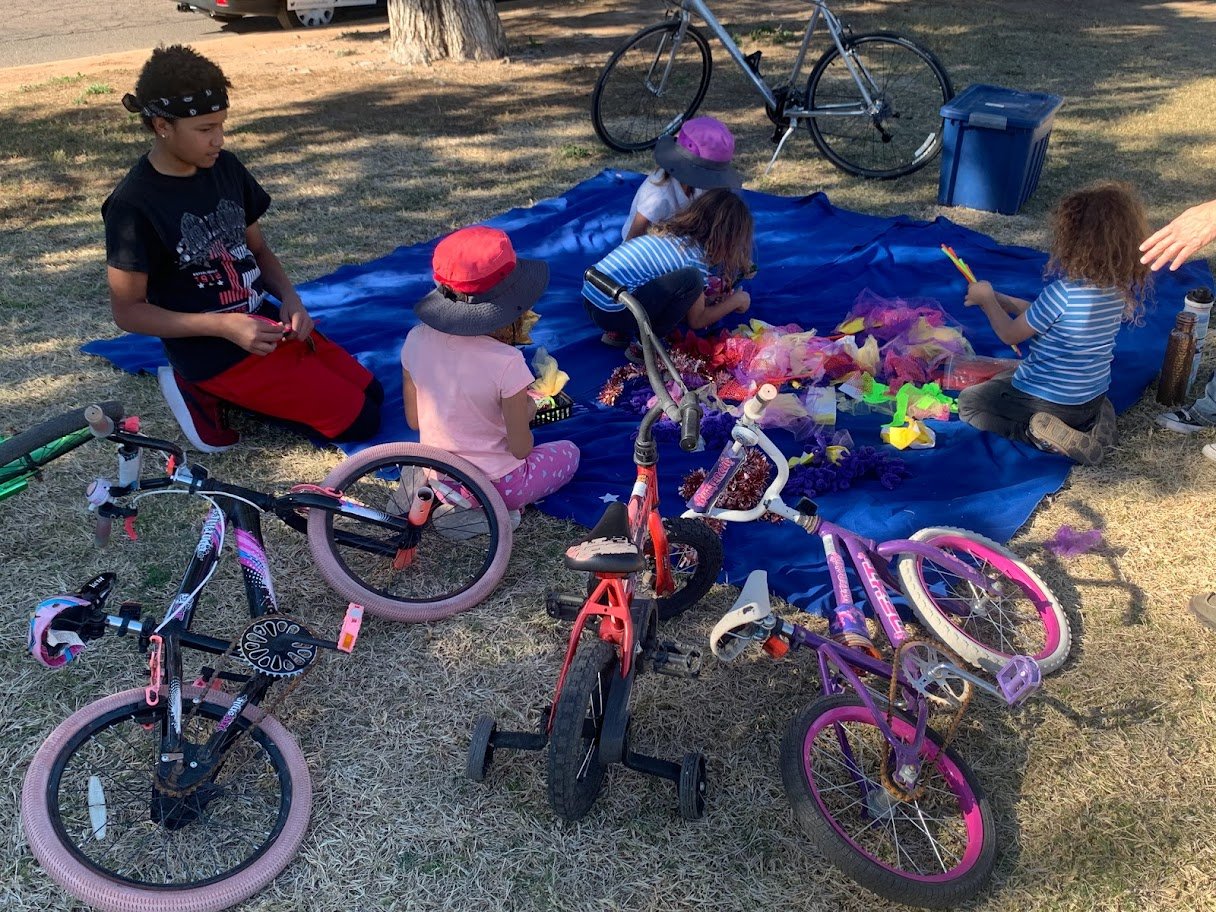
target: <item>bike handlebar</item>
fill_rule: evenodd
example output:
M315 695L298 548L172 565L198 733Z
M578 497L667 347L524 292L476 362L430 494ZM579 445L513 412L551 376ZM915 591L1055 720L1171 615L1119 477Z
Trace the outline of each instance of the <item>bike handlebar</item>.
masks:
M695 394L689 391L680 374L655 336L643 305L623 285L591 266L583 275L586 281L626 309L637 323L647 377L662 412L681 428L680 447L689 451L695 449L699 440L700 405ZM680 400L685 405L678 405L663 380L661 369L665 370L680 392ZM695 429L692 424L693 413L696 417Z

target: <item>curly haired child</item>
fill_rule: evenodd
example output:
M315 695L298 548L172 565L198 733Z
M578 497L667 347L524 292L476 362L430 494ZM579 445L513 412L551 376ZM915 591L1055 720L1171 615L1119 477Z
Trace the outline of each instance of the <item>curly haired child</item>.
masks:
M188 440L203 452L222 452L236 443L239 436L226 424L223 407L235 406L297 426L330 440L362 440L378 430L383 392L375 378L346 351L314 330L313 322L287 274L258 225L272 199L232 153L223 149L230 83L218 66L189 47L177 45L155 49L123 103L152 135L151 148L133 166L102 206L107 250L107 274L113 318L122 330L160 337L170 364L157 372L161 390Z
M647 233L651 226L679 213L705 191L717 188L739 189L743 182L731 163L734 155L734 138L726 126L713 117L698 117L683 124L676 137L665 135L658 140L653 154L659 167L646 178L637 190L622 230L622 241Z
M1000 341L1012 346L1030 340L1027 355L1014 371L963 391L958 398L959 417L975 427L1059 453L1085 465L1097 464L1118 439L1115 412L1106 394L1109 387L1115 339L1122 323L1137 319L1148 287L1149 269L1139 261L1138 244L1148 231L1144 207L1134 190L1126 183L1101 181L1067 195L1053 212L1053 238L1047 272L1054 279L1032 303L997 292L987 281L970 284L964 303L982 308Z
M537 406L529 391L534 378L517 346L522 340L530 310L548 285L548 267L544 261L518 258L507 235L498 229L479 226L459 230L438 243L431 262L437 287L413 308L421 323L409 331L401 351L405 416L410 427L419 431L421 442L462 456L483 471L502 496L517 523L520 509L562 487L572 478L579 464L579 450L572 442L563 440L535 445L529 425Z
M595 268L625 287L643 304L655 333L662 337L682 322L694 329L702 329L732 313L744 313L750 308L750 295L734 285L749 273L752 257L753 219L744 201L729 189L713 189L696 199L684 210L657 225L652 232L626 241L596 264ZM583 283L584 306L594 324L604 332L602 339L606 344L619 346L622 338L627 342L636 329L629 311L589 283Z

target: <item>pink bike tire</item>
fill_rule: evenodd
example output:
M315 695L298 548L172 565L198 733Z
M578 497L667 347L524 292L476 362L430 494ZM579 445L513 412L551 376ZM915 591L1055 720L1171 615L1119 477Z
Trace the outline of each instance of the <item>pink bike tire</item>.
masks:
M312 800L311 782L305 758L294 738L274 716L262 716L256 708L246 708L242 715L251 721L261 718L259 729L275 746L290 777L291 788L286 819L273 843L248 865L220 880L193 887L147 887L118 880L88 866L66 845L55 821L59 813L48 804L52 773L62 753L78 734L109 715L147 707L143 688L124 691L86 705L66 719L49 735L32 760L22 788L21 819L31 851L49 877L69 894L103 912L219 912L248 899L268 886L293 860L308 830ZM232 695L214 691L205 699L222 713L232 703ZM183 700L194 696L197 688L183 688Z
M470 609L484 601L498 585L508 566L513 542L513 533L505 502L484 474L468 461L438 448L412 443L391 443L369 448L343 461L325 478L322 485L340 492L381 465L388 466L401 462L440 468L463 480L476 499L491 507L496 528L490 559L484 562L476 578L458 592L441 598L404 598L373 589L349 568L339 552L332 534L332 512L312 509L308 521L308 538L311 552L321 575L333 589L346 599L362 605L371 614L393 621L415 623L439 620Z

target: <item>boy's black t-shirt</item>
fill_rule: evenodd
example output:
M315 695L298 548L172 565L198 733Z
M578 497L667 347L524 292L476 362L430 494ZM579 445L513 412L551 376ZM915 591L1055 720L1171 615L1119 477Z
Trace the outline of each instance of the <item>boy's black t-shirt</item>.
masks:
M278 308L267 300L261 272L246 242L246 230L268 210L271 199L233 154L222 150L215 164L186 178L160 174L143 155L102 205L108 265L121 270L148 274L147 300L156 306L182 313L229 312L259 313L277 320ZM210 336L161 339L171 364L185 379L197 381L216 376L245 358L249 353L226 339Z

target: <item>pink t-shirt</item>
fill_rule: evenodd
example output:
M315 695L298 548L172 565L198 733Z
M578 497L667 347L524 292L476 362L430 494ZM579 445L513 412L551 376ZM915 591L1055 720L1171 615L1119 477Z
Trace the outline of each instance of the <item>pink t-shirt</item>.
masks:
M460 336L444 333L420 323L408 333L401 352L402 367L410 374L417 391L417 408L421 443L438 447L463 457L478 467L492 480L498 480L524 463L509 452L502 400L518 393L531 384L534 378L521 352L513 347L484 335Z

